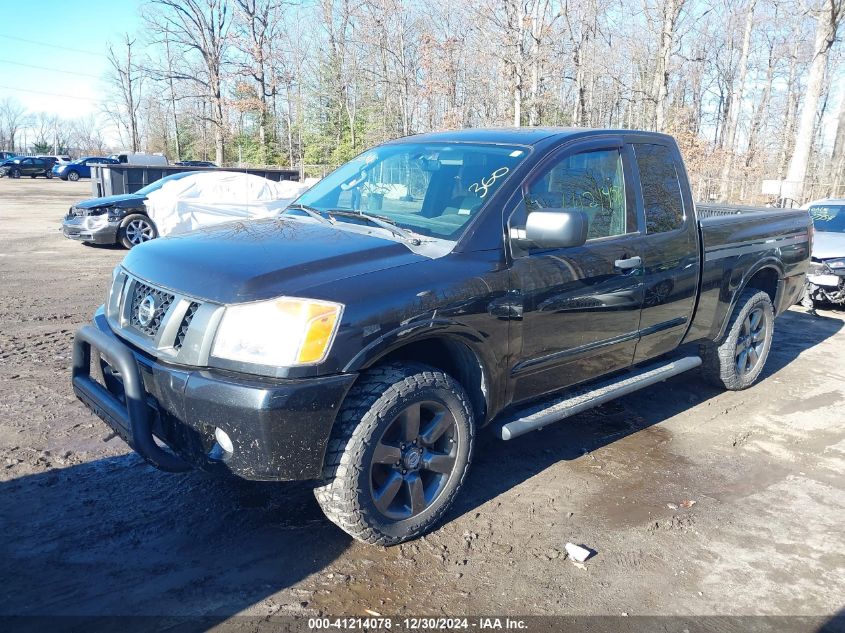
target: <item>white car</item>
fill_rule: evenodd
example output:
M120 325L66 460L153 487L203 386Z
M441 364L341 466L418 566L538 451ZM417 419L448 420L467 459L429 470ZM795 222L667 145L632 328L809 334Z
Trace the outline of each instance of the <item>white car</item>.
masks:
M845 305L845 199L821 199L806 204L803 208L808 210L814 224L814 235L810 268L807 278L807 290L802 303L807 307L812 307L818 302L825 302L837 305Z
M160 166L168 165L168 161L167 157L160 153L149 154L145 153L133 153L129 152L113 154L109 157L121 163L131 165Z

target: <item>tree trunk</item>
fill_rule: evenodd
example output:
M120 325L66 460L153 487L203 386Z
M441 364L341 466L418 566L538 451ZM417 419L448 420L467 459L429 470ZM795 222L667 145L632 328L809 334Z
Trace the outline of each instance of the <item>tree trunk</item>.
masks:
M823 87L824 76L830 49L833 45L841 18L841 13L834 9L835 0L827 0L831 10L819 12L815 17L817 23L813 51L813 57L806 84L806 92L795 140L795 144L789 164L785 186L785 195L799 202L803 199L808 163L813 141L816 116Z
M750 0L747 11L741 56L739 63L739 80L734 84L730 99L730 105L724 139L724 145L727 150L727 157L723 164L720 179L720 189L719 198L722 202L727 200L728 190L728 180L733 170L737 126L744 96L746 77L747 73L751 39L754 21L754 11L757 0Z
M652 84L652 94L654 105L653 129L657 131L663 131L666 124L666 105L668 94L669 70L676 25L679 15L685 0L664 0L662 11L661 36L657 62Z

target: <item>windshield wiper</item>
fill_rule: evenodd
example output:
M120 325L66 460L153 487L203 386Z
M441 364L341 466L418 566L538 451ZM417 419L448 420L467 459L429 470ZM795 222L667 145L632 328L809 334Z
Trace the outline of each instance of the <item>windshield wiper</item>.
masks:
M329 210L327 212L330 217L336 216L343 217L360 218L368 221L373 224L389 231L405 240L417 245L421 243L420 238L415 235L412 231L399 226L391 220L383 216L368 214L361 211L349 210Z
M309 216L325 224L332 224L330 220L319 212L316 208L297 203L298 204L293 204L284 209L284 213L291 209L304 211Z

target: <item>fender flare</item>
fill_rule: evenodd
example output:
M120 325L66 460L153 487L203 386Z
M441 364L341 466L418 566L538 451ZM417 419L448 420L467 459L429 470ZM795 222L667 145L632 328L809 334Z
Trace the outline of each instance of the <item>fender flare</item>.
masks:
M734 312L738 298L747 287L749 282L756 274L765 269L771 269L777 274L777 285L772 305L776 306L784 277L782 262L773 255L768 255L757 262L743 274L736 286L735 291L728 287L723 289L724 291L731 292L731 297L719 328L718 334L715 340L720 340L724 334L730 319L730 315Z
M356 373L368 369L390 354L409 345L435 339L453 344L461 345L476 361L481 374L481 393L486 405L488 415L496 406L496 394L504 394L503 386L493 382L497 374L493 370L497 363L490 353L486 337L469 326L448 319L426 318L402 324L398 327L381 335L358 352L343 368L343 372Z

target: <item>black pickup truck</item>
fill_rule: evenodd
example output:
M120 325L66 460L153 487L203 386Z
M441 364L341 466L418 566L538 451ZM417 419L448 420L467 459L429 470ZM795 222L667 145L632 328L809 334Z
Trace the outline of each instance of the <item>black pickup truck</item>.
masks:
M771 346L774 318L800 298L809 261L812 223L806 211L776 211L698 218L678 146L670 136L647 132L535 128L445 132L409 137L372 148L323 179L276 219L230 223L133 248L115 272L106 303L75 337L72 383L77 395L152 465L171 472L195 468L257 480L315 480L315 495L329 519L358 540L392 545L425 533L444 515L466 478L479 430L487 426L506 440L700 365L704 378L727 389L744 389L759 377Z

